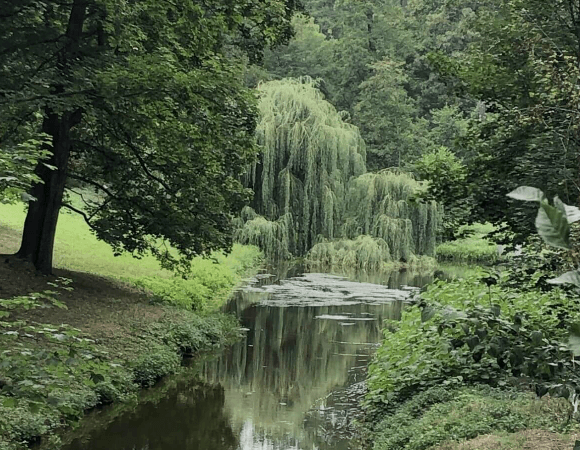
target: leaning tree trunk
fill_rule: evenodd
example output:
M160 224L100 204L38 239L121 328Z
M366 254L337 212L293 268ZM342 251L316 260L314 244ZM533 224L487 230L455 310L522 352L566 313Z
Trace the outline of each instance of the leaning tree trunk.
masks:
M47 164L55 167L51 168L41 162L36 168L35 172L42 182L32 186L31 195L37 200L29 202L29 207L24 226L21 246L16 255L33 263L36 268L43 273L48 274L52 272L53 250L57 223L66 183L68 163L71 150L71 129L80 122L82 111L79 107L59 114L47 106L42 127L42 131L51 137L51 142L48 149L53 153ZM58 55L57 69L62 80L71 79L70 63L78 58L79 43L82 37L83 25L86 18L87 0L73 0L71 7L67 29L65 36L66 42ZM53 87L53 91L56 96L64 92L63 84L56 83Z
M53 154L47 164L57 168L53 170L40 162L34 172L43 181L32 187L31 194L37 200L29 202L29 207L24 226L21 247L16 255L33 263L36 268L43 273L48 274L52 272L53 249L58 217L64 192L71 146L70 131L76 120L70 113L66 113L61 117L51 112L44 120L43 131L52 137L52 144L50 148Z

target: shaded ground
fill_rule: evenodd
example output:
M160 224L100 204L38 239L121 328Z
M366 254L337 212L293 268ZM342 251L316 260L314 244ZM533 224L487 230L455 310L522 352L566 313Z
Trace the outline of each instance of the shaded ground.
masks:
M92 274L59 269L55 269L52 276L39 275L32 267L13 257L7 256L17 251L20 234L8 228L0 227L0 291L0 299L56 289L47 283L59 283L59 276L72 280L73 291L59 290L58 299L67 305L67 310L52 308L37 309L24 312L27 319L38 322L57 324L66 323L82 330L98 340L107 341L108 347L121 337L126 337L129 330L157 320L168 312L160 306L150 304L147 295L122 282Z
M535 430L531 429L501 436L491 435L484 435L462 443L447 443L437 447L433 450L538 450L572 450L574 447L575 440L580 439L580 434L563 435L543 430Z

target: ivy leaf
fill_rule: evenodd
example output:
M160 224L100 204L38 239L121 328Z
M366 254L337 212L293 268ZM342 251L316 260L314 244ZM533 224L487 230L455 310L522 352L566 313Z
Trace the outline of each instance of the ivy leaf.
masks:
M105 381L105 377L102 374L94 372L91 372L90 379L96 384Z
M545 199L545 195L540 189L532 187L526 186L520 186L506 195L509 197L517 200L530 201L537 201L541 202Z
M2 403L3 406L6 407L12 408L17 406L17 399L13 397L8 397L10 398L5 398Z
M563 274L556 278L546 281L551 284L572 284L576 286L576 287L580 287L580 273L577 269L573 271L570 271Z
M542 344L543 337L543 333L540 331L533 331L531 334L531 338L534 345L538 345L537 346Z
M434 307L430 306L426 306L421 312L421 320L422 322L426 322L430 320L434 317L436 313L436 309Z
M541 202L536 219L536 226L538 233L546 243L555 247L567 249L569 248L569 238L570 230L568 222L564 213L559 209L550 205L546 202Z

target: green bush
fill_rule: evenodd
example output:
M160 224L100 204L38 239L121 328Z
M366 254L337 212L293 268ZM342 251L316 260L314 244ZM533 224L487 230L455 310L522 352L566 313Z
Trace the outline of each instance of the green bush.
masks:
M151 300L156 303L164 303L192 310L198 311L203 310L205 305L212 300L212 291L196 279L190 279L186 280L179 278L168 279L153 277L142 277L134 281L135 285L144 289L151 293Z
M171 374L176 372L180 365L181 359L179 355L170 348L161 346L153 346L148 353L141 356L133 362L134 368L133 367L134 381L140 385L146 387L151 386L161 378L166 375Z
M456 239L439 244L436 249L437 258L441 261L465 262L476 263L493 263L499 259L499 254L497 249L497 245L485 237L495 229L491 224L474 224L467 226L463 226L458 229L456 235Z
M171 278L151 277L141 277L132 281L135 285L150 292L152 301L169 304L187 309L200 311L221 305L229 296L232 290L251 269L255 269L261 259L261 254L256 247L236 245L230 255L220 255L215 259L205 259L197 258L192 262L191 271L185 279L180 277Z
M425 450L445 441L470 439L480 435L501 431L512 432L527 428L563 428L568 409L566 403L552 400L540 403L529 394L494 389L486 386L453 388L434 387L417 395L402 405L395 414L387 416L376 428L373 450Z
M369 372L369 393L367 399L370 414L379 416L392 411L415 394L438 384L457 386L467 383L485 383L502 386L512 377L528 376L540 394L549 393L568 397L569 391L579 385L570 352L561 343L567 336L566 323L580 316L578 303L565 296L561 290L546 292L522 292L495 285L488 286L489 278L480 280L481 276L447 282L437 281L422 294L420 303L405 310L401 323L393 323L376 355Z

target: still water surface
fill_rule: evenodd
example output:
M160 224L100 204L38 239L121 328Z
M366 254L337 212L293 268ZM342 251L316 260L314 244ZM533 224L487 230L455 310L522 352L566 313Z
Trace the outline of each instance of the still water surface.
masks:
M163 390L163 395L156 399L150 391L136 407L121 413L106 410L95 414L90 429L81 429L66 450L355 450L352 421L359 416L358 402L363 392L367 366L381 338L382 323L386 319L398 320L404 303L415 289L430 281L429 277L398 273L361 282L325 274L305 274L285 279L270 275L262 275L251 280L245 288L237 292L226 308L238 315L245 330L245 337L218 357L192 368L188 376L175 380Z

